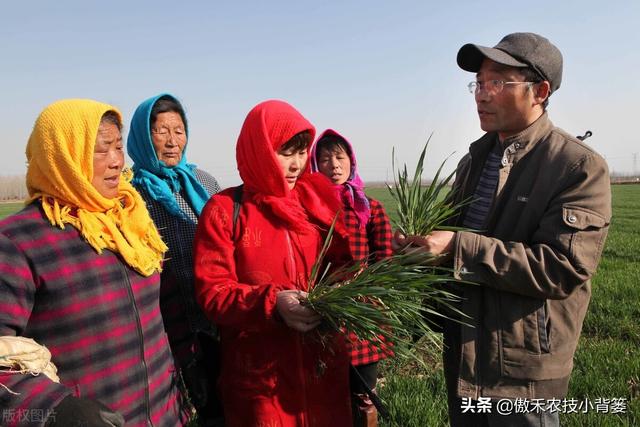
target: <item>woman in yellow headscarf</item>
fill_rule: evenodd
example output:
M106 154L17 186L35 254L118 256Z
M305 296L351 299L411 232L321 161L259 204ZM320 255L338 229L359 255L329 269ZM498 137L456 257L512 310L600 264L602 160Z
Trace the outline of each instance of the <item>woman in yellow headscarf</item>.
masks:
M0 335L3 342L20 341L20 337L32 338L33 354L43 354L42 345L49 349L51 360L43 360L41 366L53 365L58 375L30 375L39 371L18 358L0 354L0 399L5 407L17 412L39 410L49 426L65 426L79 421L88 426L136 425L177 426L186 423L187 415L176 384L174 365L159 311L159 273L163 255L166 249L140 197L123 173L124 155L121 132L122 116L116 108L96 101L72 99L55 102L46 108L37 119L26 149L28 163L27 182L30 197L24 209L0 222Z

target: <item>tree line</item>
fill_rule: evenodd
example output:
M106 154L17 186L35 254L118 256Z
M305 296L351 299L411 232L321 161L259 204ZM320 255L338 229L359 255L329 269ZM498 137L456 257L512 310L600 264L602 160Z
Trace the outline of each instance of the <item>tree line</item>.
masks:
M28 195L25 175L14 175L10 176L0 176L0 200L4 201L13 200L24 200Z

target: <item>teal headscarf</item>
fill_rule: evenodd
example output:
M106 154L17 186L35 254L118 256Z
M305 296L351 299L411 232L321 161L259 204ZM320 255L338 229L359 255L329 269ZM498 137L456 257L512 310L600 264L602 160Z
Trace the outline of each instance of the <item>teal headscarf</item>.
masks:
M147 192L152 199L158 202L167 209L170 214L184 218L189 218L177 203L173 193L184 189L187 201L196 213L198 217L209 197L204 186L197 180L194 171L197 166L187 163L186 158L187 143L183 150L181 160L176 166L168 167L158 159L151 137L150 128L150 117L153 106L161 98L168 98L180 104L178 100L170 94L161 94L146 100L140 104L133 115L127 142L128 155L134 160L133 170L134 172L133 185ZM188 127L185 120L185 129L188 138Z

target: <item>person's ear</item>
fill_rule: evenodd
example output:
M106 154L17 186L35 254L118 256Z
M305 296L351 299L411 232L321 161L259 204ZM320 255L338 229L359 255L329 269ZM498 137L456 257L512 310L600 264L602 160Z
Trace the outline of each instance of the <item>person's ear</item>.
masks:
M534 96L534 104L539 105L543 104L550 95L551 90L550 89L550 84L547 80L534 84L532 88Z

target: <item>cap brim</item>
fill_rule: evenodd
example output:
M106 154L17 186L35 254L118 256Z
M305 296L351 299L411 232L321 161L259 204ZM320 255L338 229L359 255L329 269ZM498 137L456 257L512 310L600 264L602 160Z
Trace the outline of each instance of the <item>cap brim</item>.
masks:
M493 48L471 44L467 44L461 47L457 55L457 63L463 70L471 72L478 72L484 59L486 58L500 64L516 67L527 67L528 64L519 61L512 57L512 56L501 50Z

